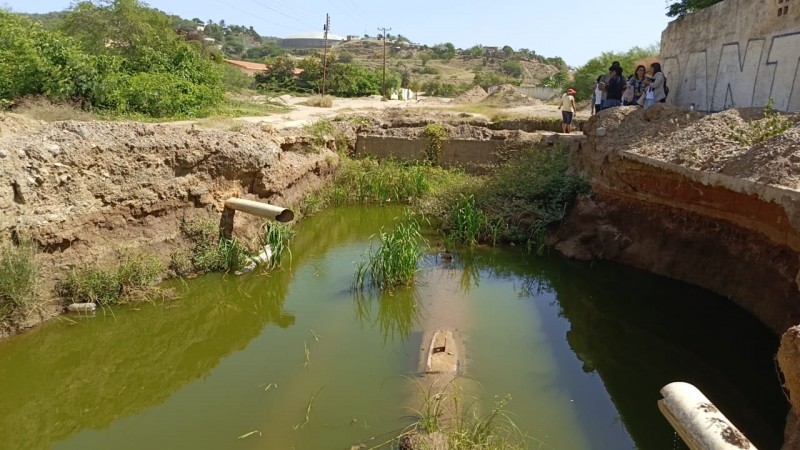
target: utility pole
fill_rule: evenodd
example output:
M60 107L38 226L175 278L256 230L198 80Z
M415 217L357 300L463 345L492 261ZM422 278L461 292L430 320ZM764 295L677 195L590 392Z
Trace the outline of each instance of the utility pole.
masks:
M326 93L326 80L327 58L327 42L328 34L330 26L330 16L326 12L326 21L324 25L324 46L323 69L322 97L324 98Z
M386 36L386 32L391 30L391 28L380 28L379 26L378 30L381 31L382 29L383 43L383 78L382 85L383 97L388 100L388 97L386 95Z

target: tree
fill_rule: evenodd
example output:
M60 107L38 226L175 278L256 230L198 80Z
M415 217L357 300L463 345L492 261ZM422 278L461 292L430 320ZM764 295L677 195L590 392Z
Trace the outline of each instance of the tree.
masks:
M723 0L682 0L669 5L667 15L669 17L682 17L686 15L713 5Z
M446 42L448 43L438 44L433 47L433 53L436 58L444 60L452 60L455 56L455 48L452 43Z
M507 45L503 47L502 50L506 57L510 57L513 56L514 52L514 49L511 47Z
M521 63L517 60L507 60L501 64L501 68L502 72L514 78L521 78L523 74L523 69Z

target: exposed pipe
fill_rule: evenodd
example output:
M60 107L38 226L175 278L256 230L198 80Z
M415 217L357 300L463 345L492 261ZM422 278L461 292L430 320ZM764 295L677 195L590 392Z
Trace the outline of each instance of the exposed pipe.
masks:
M227 209L237 210L261 217L271 219L280 222L291 222L294 218L294 213L289 209L255 201L238 198L230 198L224 202Z
M664 398L657 402L660 410L690 449L695 450L756 450L755 446L717 409L713 403L694 386L684 382L673 382L663 387L660 391Z

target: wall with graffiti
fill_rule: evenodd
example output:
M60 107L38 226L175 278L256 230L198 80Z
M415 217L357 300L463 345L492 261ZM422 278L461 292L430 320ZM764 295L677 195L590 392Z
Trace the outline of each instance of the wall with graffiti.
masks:
M783 111L800 111L800 0L726 0L701 11L671 22L662 34L661 56L670 91L668 103L684 106L694 105L698 111L719 111L734 107L765 106L771 97L777 109Z

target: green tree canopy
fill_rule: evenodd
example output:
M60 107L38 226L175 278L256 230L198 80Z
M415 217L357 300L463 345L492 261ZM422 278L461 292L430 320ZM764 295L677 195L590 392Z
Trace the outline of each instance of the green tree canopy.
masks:
M686 15L705 8L720 2L721 0L680 0L682 1L675 2L669 5L667 15L669 17L682 17Z
M650 57L657 56L659 53L658 45L655 44L647 48L634 47L624 53L606 52L590 60L583 66L574 73L572 87L577 90L576 99L579 100L590 98L592 94L591 89L593 84L598 76L607 74L613 61L619 61L624 73L626 77L633 73L637 61Z

